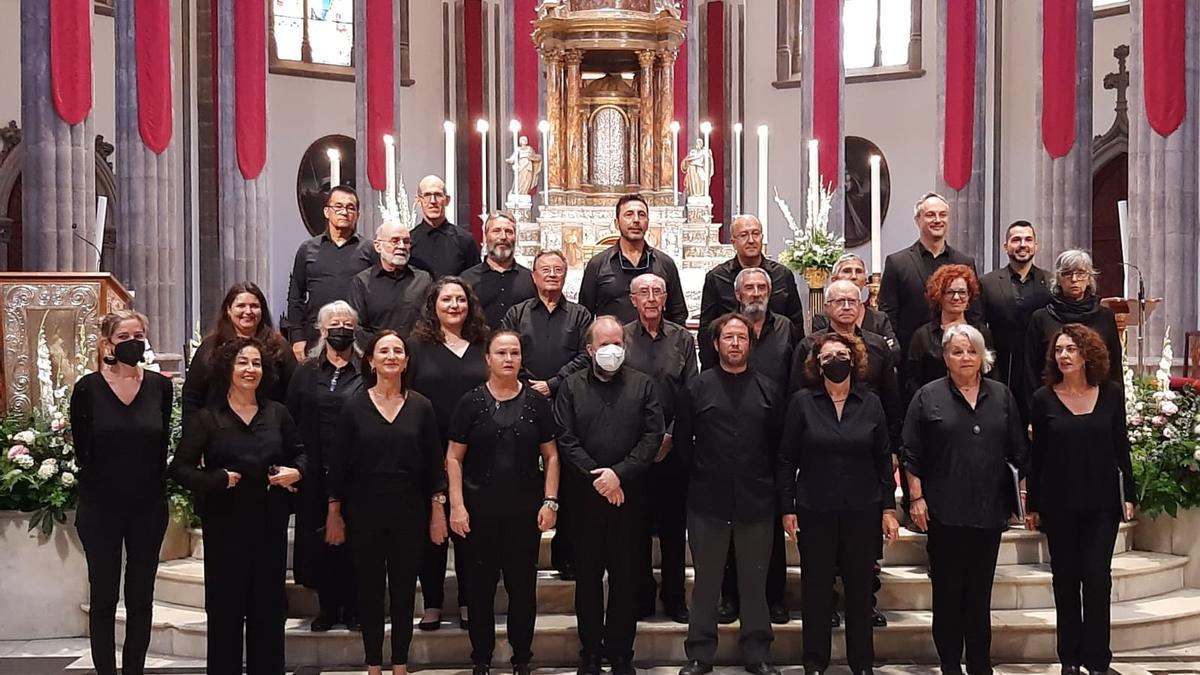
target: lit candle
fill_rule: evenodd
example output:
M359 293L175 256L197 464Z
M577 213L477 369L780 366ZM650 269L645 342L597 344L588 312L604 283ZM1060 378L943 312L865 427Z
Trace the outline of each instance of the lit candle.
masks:
M757 128L758 138L758 194L757 215L761 224L764 235L764 244L766 234L768 230L768 216L769 212L768 203L768 125L761 125Z
M814 208L819 208L819 203L820 186L819 167L818 141L812 138L808 143L809 185L809 199Z
M487 120L481 119L477 121L476 130L481 134L481 178L480 182L481 200L481 216L485 222L489 209L488 202L489 194L487 174L488 153L487 152L487 136L490 126Z
M871 246L871 267L869 271L873 273L880 272L882 268L881 237L881 157L873 154L870 158L871 204L870 226Z
M734 154L734 214L741 214L742 210L741 205L741 156L742 152L741 143L741 138L743 129L743 125L739 122L734 124L733 128L735 139L733 150Z
M710 146L710 137L712 130L712 126L710 122L706 121L701 123L701 131L704 137L704 143L707 150Z
M383 139L385 146L386 182L386 204L389 209L396 208L396 153L393 135L385 134Z
M341 184L340 164L340 152L335 148L328 148L327 153L330 163L330 186L331 190Z
M548 148L549 144L548 137L550 126L548 120L541 120L538 124L538 130L540 134L541 141L540 152L542 156L543 188L543 205L547 201L546 196L549 190L548 173L549 163Z
M673 202L674 206L679 206L679 195L678 174L679 170L678 145L678 140L680 129L680 123L677 121L672 121L670 125L670 129L672 133L672 178Z
M453 194L456 190L456 126L454 122L448 121L444 121L445 141L444 178L447 192Z

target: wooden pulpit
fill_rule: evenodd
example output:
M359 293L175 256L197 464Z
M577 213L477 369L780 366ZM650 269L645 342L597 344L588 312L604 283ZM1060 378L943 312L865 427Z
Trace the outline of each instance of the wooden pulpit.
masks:
M100 321L106 313L130 307L131 295L112 274L97 272L30 272L26 273L0 273L0 340L4 346L0 354L0 404L5 414L28 414L38 407L45 381L57 386L72 386L84 368L96 369Z

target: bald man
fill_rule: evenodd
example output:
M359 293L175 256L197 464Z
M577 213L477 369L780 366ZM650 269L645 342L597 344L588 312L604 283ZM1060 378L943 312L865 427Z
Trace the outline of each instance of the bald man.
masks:
M457 276L480 262L480 247L468 231L453 224L447 218L451 198L442 179L433 174L423 178L418 185L418 201L424 220L412 230L412 266L428 271L435 281L445 276Z

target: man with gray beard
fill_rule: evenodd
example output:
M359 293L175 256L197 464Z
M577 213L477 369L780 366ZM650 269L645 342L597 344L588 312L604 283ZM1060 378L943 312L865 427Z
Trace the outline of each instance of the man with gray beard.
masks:
M481 304L488 326L493 329L498 328L509 308L537 295L530 270L517 263L514 258L516 239L516 221L509 213L498 212L490 215L484 226L484 235L486 255L482 262L464 271L461 276L464 281L470 284Z
M431 275L409 265L412 243L410 232L403 224L389 220L380 224L376 231L374 247L379 256L379 261L356 275L351 281L348 302L359 315L358 343L361 347L377 332L384 329L394 330L406 337L418 317L432 283Z

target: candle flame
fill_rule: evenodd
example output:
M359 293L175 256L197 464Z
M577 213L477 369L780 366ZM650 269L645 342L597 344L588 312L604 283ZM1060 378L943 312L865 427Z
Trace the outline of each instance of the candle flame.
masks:
M456 127L455 123L448 120L443 123L444 130L448 133L452 133L455 131Z
M522 126L519 121L514 119L509 122L509 129L511 133L517 133L521 130Z
M768 126L764 124L757 127L757 132L758 136L763 137L767 137L769 132L768 131Z
M540 133L547 133L550 129L550 123L546 120L540 120L537 127Z
M737 134L741 134L743 130L743 124L739 122L740 123L735 123L733 127L735 133Z
M672 121L670 124L670 130L674 133L679 133L681 127L679 121Z
M389 146L394 145L394 137L390 134L385 134L383 138L384 143Z
M709 121L705 121L701 123L701 132L705 134L710 134L712 130L712 125Z
M340 159L340 151L335 148L327 148L327 154L328 158L332 161L336 161Z
M490 127L489 122L485 119L479 119L476 123L476 131L480 133L485 133L489 131Z

